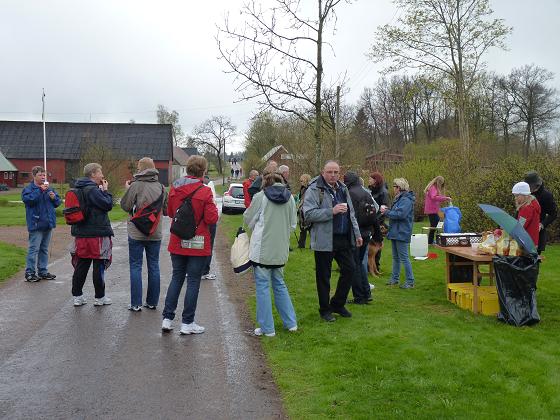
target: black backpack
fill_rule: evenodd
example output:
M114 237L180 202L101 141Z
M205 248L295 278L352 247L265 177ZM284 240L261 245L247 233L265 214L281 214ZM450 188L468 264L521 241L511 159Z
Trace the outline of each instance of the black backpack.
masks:
M373 203L369 203L365 201L360 201L356 210L356 217L359 227L369 227L374 225L377 221L377 212L375 207Z
M185 198L180 207L177 209L172 221L170 232L184 240L192 239L195 235L198 225L202 219L203 215L201 216L200 220L196 223L192 206L192 198L196 192L204 186L201 182L201 185Z

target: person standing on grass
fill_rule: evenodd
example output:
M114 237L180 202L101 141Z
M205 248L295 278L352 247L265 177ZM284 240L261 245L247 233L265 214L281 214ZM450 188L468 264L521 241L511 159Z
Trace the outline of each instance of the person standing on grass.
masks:
M207 258L207 262L202 275L201 280L216 280L216 275L210 272L210 267L212 259L214 243L217 229L217 223L208 225L211 237L211 253ZM216 203L216 193L215 189L214 182L210 180L209 176L205 175L203 179L203 183L211 189L214 203Z
M262 189L263 177L266 173L272 173L277 172L278 167L278 163L273 160L267 161L267 164L262 175L257 176L251 185L248 189L251 198L258 192Z
M311 240L311 247L314 251L316 270L316 282L319 301L319 312L322 319L328 322L335 322L334 312L344 317L352 317L351 313L344 307L352 284L352 278L356 269L352 252L352 248L362 246L363 242L348 190L344 184L339 181L340 175L340 167L336 161L327 161L320 175L312 180L306 192L303 207L305 221L312 224L310 232ZM340 275L334 296L330 299L330 283L332 264L334 258L340 267Z
M545 250L547 239L547 228L557 217L557 205L551 192L545 188L542 178L534 171L530 171L525 176L525 182L529 184L532 195L538 200L541 210L539 229L538 252L540 254Z
M444 193L444 189L445 181L443 176L437 176L429 182L424 190L425 197L424 214L428 215L431 229L430 228L428 239L428 244L433 244L435 232L435 229L440 220L439 214L441 202L451 201L451 197L445 196Z
M305 193L308 187L312 177L308 174L302 174L300 177L300 189L299 193L297 197L297 205L298 217L300 224L300 233L298 241L298 248L303 249L306 247L307 234L308 228L307 226L301 226L304 219L301 214L302 210Z
M283 180L284 183L288 190L291 191L291 188L289 184L289 167L286 165L281 165L278 169L278 173L282 176Z
M187 176L180 178L174 182L170 190L168 204L167 213L171 218L181 206L186 199L190 197L194 219L197 223L195 235L191 240L183 240L172 232L170 236L168 250L171 255L172 269L172 278L168 288L163 314L162 331L167 332L173 329L172 321L174 319L180 293L187 276L187 281L180 334L199 334L205 331L204 327L197 325L194 321L202 273L206 265L207 258L211 253L211 237L208 225L216 224L218 220L218 211L213 199L212 191L203 182L203 177L207 169L207 162L204 157L196 155L190 157L187 162Z
M280 174L272 173L265 176L263 190L254 196L250 207L244 214L244 221L252 230L249 257L253 265L256 291L256 317L259 327L254 330L255 335L275 336L275 332L270 293L271 284L274 295L275 306L281 317L284 327L292 332L297 331L297 324L295 311L288 290L284 281L283 268L288 259L291 232L295 230L297 223L295 201L285 184Z
M129 310L137 312L142 310L142 276L143 254L146 253L148 273L148 288L144 307L155 310L159 301L160 289L160 278L159 255L162 237L162 223L158 223L154 232L150 235L145 235L131 222L130 217L127 223L129 254L130 280L131 298ZM120 202L121 208L132 216L135 212L145 206L155 202L163 195L163 214L166 214L167 194L158 177L159 172L155 167L153 160L147 156L138 161L137 172L134 176L132 181L126 180L125 185L125 193Z
M531 193L529 184L525 182L518 182L513 186L512 191L514 197L516 209L516 217L524 227L538 249L539 243L539 235L540 231L539 227L541 218L541 207L538 201Z
M243 185L244 203L246 209L250 207L252 195L248 191L252 184L259 175L258 171L254 169L250 171L249 176L242 184Z
M389 196L383 176L380 172L376 171L370 174L368 182L368 187L375 202L380 206L389 206ZM373 228L371 243L383 245L383 236L385 227L384 220L385 219L383 215L379 213L378 221ZM382 272L380 265L382 249L380 248L375 256L375 263L378 271Z
M392 241L392 254L393 264L391 278L386 285L398 285L400 281L400 265L403 264L405 269L406 280L404 284L400 285L400 288L407 289L415 288L415 281L409 256L408 249L412 234L415 197L414 192L410 191L408 181L403 178L396 178L393 182L393 188L395 195L392 207L390 209L385 206L381 207L381 212L389 219L390 223L387 238Z
M51 188L46 180L46 174L45 169L39 166L34 166L32 170L33 181L22 190L21 198L25 205L26 213L26 222L29 235L29 242L25 274L25 281L30 282L36 282L42 279L49 280L55 279L56 275L49 273L47 269L49 253L49 246L52 234L52 229L56 228L56 215L55 208L61 204L61 200L56 191Z
M105 295L105 283L104 278L105 270L110 266L112 259L112 239L114 235L108 215L113 206L113 198L108 189L108 181L104 178L101 165L97 163L90 163L84 166L84 177L76 180L75 187L83 197L85 221L71 226L71 234L74 238L71 248L72 263L74 270L72 281L72 293L74 300L74 306L80 306L87 303L82 291L90 267L93 263L93 281L95 292L94 306L110 305L113 301Z

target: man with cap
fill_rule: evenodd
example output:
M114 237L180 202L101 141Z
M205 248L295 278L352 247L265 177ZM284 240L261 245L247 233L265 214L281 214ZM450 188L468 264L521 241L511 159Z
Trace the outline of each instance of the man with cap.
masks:
M530 171L525 176L525 182L529 184L532 195L538 200L541 208L539 234L538 253L541 254L541 252L545 250L547 234L546 233L546 228L557 218L557 205L551 192L545 188L541 177L534 171Z

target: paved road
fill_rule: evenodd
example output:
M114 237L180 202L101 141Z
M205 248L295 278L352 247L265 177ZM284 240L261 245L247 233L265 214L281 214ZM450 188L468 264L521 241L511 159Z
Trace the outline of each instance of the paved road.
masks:
M196 321L207 328L202 335L179 336L177 323L175 332L167 334L161 332L161 311L170 276L170 257L163 246L161 251L162 289L158 310L134 313L127 310L129 298L128 259L125 223L115 227L114 261L106 276L106 293L114 300L111 306L93 307L93 286L89 277L84 290L89 304L74 308L70 297L72 269L68 257L55 261L48 270L58 275L57 280L32 284L15 279L0 288L0 416L11 419L58 418L172 419L177 418L209 419L226 418L283 418L280 400L253 337L244 334L235 307L230 303L224 277L230 274L220 270L222 256L213 262L213 271L218 274L218 280L202 282Z

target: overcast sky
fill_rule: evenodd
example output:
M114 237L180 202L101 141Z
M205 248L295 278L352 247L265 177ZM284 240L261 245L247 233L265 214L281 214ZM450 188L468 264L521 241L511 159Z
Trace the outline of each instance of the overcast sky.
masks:
M2 57L0 68L0 120L41 120L41 89L45 87L47 96L47 121L128 122L131 118L138 122L156 122L155 109L159 103L179 112L185 133L190 133L195 125L214 114L228 115L237 126L240 139L257 107L250 103L235 103L237 96L233 88L233 75L223 73L226 65L219 60L215 41L216 23L222 22L225 11L238 13L242 0L187 1L183 0L100 0L92 1L70 0L2 0L0 12L0 38ZM491 0L495 16L502 18L514 29L507 41L509 51L490 51L486 57L489 69L506 74L514 67L533 63L556 73L555 86L560 89L560 55L556 46L559 36L560 0ZM328 49L325 66L327 80L346 72L350 91L344 100L350 104L356 101L364 87L373 86L379 77L379 66L369 62L365 55L372 42L376 26L395 21L398 12L390 0L357 0L338 8L337 33L328 32L328 39L333 45L335 55Z

